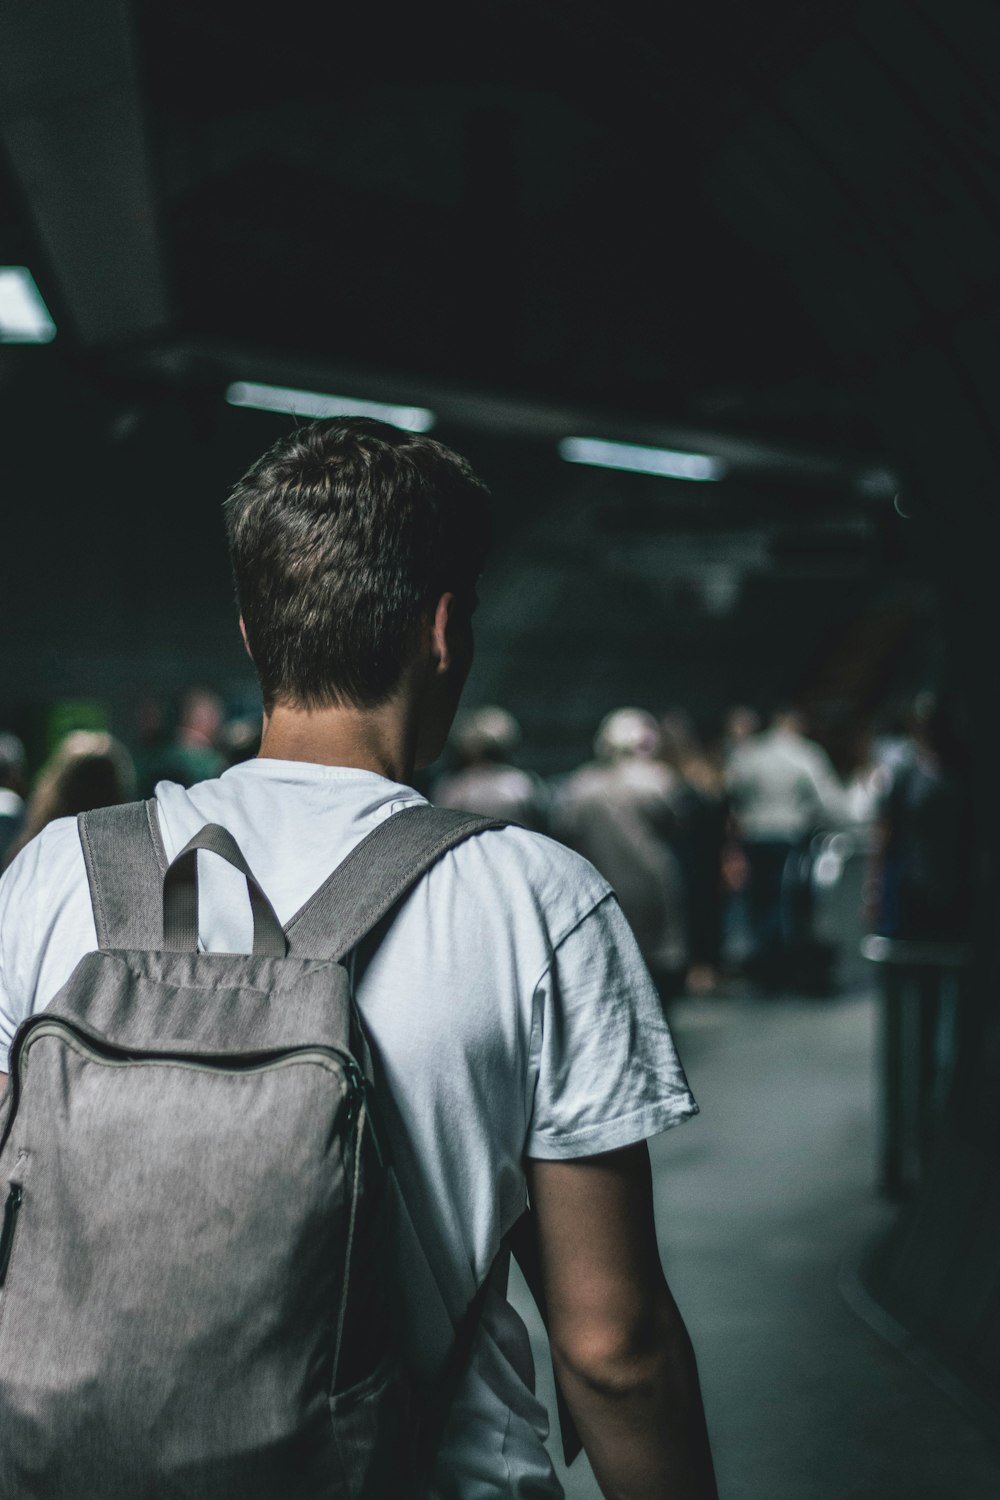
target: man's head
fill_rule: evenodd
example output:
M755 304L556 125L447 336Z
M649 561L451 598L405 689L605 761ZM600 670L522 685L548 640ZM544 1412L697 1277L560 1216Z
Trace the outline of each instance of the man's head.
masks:
M281 706L310 710L341 706L375 708L392 697L443 597L450 594L452 629L468 628L489 541L488 491L464 459L439 442L368 419L342 418L300 426L273 445L235 486L224 507L237 594L249 649L260 679L266 714Z
M659 727L654 716L644 709L625 707L611 712L602 719L594 739L594 750L597 760L606 764L613 764L628 759L652 759L658 752L660 741Z
M806 726L804 717L800 710L790 704L781 704L772 713L770 722L772 728L782 733L790 735L804 735Z
M456 749L461 760L466 765L507 763L512 759L520 743L521 731L518 722L509 711L497 705L486 705L468 711L457 725L454 736Z

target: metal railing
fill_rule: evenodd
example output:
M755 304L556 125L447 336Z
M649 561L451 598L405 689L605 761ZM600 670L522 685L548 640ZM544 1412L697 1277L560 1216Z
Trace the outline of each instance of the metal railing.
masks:
M958 1027L973 955L970 946L960 943L906 940L868 934L861 942L861 955L878 968L881 988L880 1063L880 1188L888 1197L908 1198L921 1182L953 1080Z

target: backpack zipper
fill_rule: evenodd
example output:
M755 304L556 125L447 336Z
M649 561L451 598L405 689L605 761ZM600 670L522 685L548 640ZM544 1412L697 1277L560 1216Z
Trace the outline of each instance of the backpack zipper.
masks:
M347 1242L345 1252L344 1269L337 1325L330 1388L331 1392L335 1389L339 1368L350 1282L358 1203L364 1128L368 1117L363 1097L359 1110L353 1144L354 1149L350 1206Z
M5 1285L12 1252L18 1217L24 1196L22 1184L11 1182L5 1206L3 1225L0 1231L0 1289Z
M227 1062L218 1055L125 1048L112 1042L85 1024L58 1017L43 1011L31 1017L19 1028L11 1052L9 1067L11 1076L8 1087L13 1092L0 1145L1 1152L12 1128L22 1086L23 1056L30 1042L40 1034L60 1035L95 1056L107 1066L125 1066L138 1061L185 1066L198 1070L244 1072L282 1067L298 1061L314 1060L326 1065L335 1060L346 1084L348 1124L354 1126L363 1108L371 1117L373 1100L364 1074L353 1055L338 1048L308 1045L252 1054L237 1062ZM369 1128L380 1165L386 1165L379 1122L369 1118Z
M31 1043L41 1035L56 1035L76 1044L82 1051L111 1066L128 1065L142 1062L187 1066L200 1071L249 1072L285 1066L288 1062L306 1059L334 1061L347 1082L349 1095L358 1092L361 1085L361 1072L352 1056L338 1048L321 1044L303 1044L259 1051L234 1057L230 1054L127 1046L112 1041L83 1023L46 1012L39 1012L25 1023L11 1056L11 1070L15 1081L21 1069L15 1069Z

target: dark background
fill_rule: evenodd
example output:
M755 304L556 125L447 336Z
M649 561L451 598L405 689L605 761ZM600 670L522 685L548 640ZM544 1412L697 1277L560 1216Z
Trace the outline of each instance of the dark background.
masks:
M959 406L971 434L947 439L943 386L968 390L982 368L983 351L945 348L949 320L969 321L994 286L986 141L972 154L988 105L988 82L969 70L989 42L990 13L863 5L838 16L809 4L664 8L491 4L413 12L284 5L279 23L235 5L99 4L83 15L51 1L27 14L5 5L2 263L32 265L61 332L51 347L0 349L8 639L0 705L23 726L52 694L101 697L124 734L135 695L204 679L239 701L255 691L236 636L219 514L225 490L288 420L227 407L225 386L242 378L431 406L438 436L467 452L495 493L498 543L480 622L480 654L468 701L500 698L523 720L528 754L542 771L566 770L586 752L598 717L621 702L687 706L709 733L732 702L808 701L834 754L849 759L852 727L942 668L940 576L925 577L920 532L924 508L944 500L941 473L927 471L928 420L943 434L949 515L975 504L953 465L986 436L979 416ZM555 444L573 433L665 444L727 456L731 475L719 485L625 476L565 464Z
M137 697L208 682L235 707L254 702L254 683L238 641L219 512L224 492L288 420L226 405L228 382L243 378L432 407L438 436L468 454L495 494L498 543L484 597L470 701L501 700L523 721L526 761L554 774L583 758L600 715L621 703L688 707L708 733L732 703L802 702L843 768L858 730L928 681L953 688L966 704L978 814L975 1002L965 1021L961 1082L942 1166L920 1206L923 1255L886 1270L886 1296L993 1391L1000 1376L995 1246L1000 1245L995 930L997 887L995 520L998 467L997 339L1000 328L1000 10L993 4L887 0L650 7L590 0L347 9L289 1L264 13L236 3L0 3L0 263L30 265L60 330L51 346L0 348L3 651L0 720L41 751L54 699L98 700L127 738ZM555 446L567 434L666 444L727 457L730 476L714 485L626 476L565 464Z

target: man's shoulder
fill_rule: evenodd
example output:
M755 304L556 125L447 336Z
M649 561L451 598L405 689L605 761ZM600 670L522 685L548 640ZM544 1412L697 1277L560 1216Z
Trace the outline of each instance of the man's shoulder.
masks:
M513 821L504 824L501 819L501 826L487 829L478 836L491 858L511 862L527 878L540 878L551 873L570 880L590 881L605 886L605 882L592 863L555 837L525 827ZM458 851L466 846L458 845Z
M13 1034L10 1027L52 998L82 955L96 946L96 935L85 865L75 817L52 821L29 841L10 864L0 881L0 950L3 960L3 991L0 995L0 1030Z
M62 885L67 880L86 879L86 872L76 817L61 817L47 824L22 848L4 873L4 884L9 889L30 887L37 890L53 883Z
M727 755L725 765L726 770L730 772L738 772L758 762L767 755L770 747L762 735L752 737L732 748Z
M613 892L610 885L589 860L552 837L511 823L499 828L489 829L451 850L460 886L465 886L471 896L484 893L519 911L535 913L554 934L559 927L567 930Z
M9 865L0 881L0 919L3 923L5 946L26 940L29 934L48 930L67 912L90 906L89 886L76 817L56 819L44 827L23 847Z

